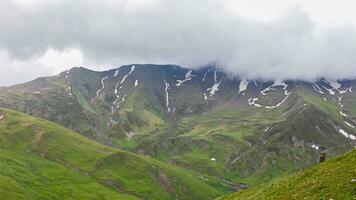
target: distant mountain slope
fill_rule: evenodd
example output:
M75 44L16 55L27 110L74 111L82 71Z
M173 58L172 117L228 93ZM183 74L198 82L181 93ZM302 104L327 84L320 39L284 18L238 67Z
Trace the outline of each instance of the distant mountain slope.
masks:
M228 195L225 197L218 199L221 200L266 200L270 199L277 200L291 199L295 200L304 199L335 199L352 200L356 199L356 149L344 155L315 166L307 170L302 172L277 179L258 187L253 188L234 194Z
M184 68L174 65L128 65L108 71L97 72L82 68L74 68L52 77L42 78L27 83L0 89L0 106L6 107L56 122L102 143L125 150L150 156L160 160L199 172L207 176L212 176L234 189L239 189L244 184L255 185L279 176L306 168L316 163L320 152L327 151L328 157L341 154L356 146L356 105L355 80L346 80L334 81L321 79L316 82L285 80L264 81L260 80L247 80L242 77L234 77L221 70L211 67L194 70Z
M109 199L211 199L220 195L225 189L214 179L210 177L203 177L196 173L163 163L153 159L114 149L94 142L54 123L39 119L17 112L0 108L0 198L5 200L16 199Z

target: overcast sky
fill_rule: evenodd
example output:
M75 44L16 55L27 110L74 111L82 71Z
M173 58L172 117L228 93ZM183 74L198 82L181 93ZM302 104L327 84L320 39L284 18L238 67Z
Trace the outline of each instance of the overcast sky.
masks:
M356 2L351 0L191 0L51 0L0 0L0 85L7 85L26 81L41 76L53 75L74 66L83 66L93 69L101 70L108 69L131 63L169 63L195 68L215 62L230 73L252 79L256 78L271 79L281 78L310 80L320 77L335 79L348 78L356 78Z

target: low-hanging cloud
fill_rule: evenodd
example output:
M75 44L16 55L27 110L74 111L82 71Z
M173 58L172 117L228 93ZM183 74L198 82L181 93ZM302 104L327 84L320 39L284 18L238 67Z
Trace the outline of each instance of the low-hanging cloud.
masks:
M40 57L50 49L58 51L64 51L68 49L80 49L83 54L84 59L93 63L115 66L128 63L172 63L190 67L199 67L212 63L216 63L230 73L251 78L274 79L278 78L289 79L301 79L310 80L321 77L336 79L356 77L356 33L352 24L321 26L311 20L307 13L300 8L296 7L292 8L282 16L273 20L265 21L252 20L231 13L227 9L223 0L181 0L177 1L167 0L108 0L104 1L84 0L71 1L67 0L39 1L30 6L21 6L10 0L4 0L0 9L0 50L6 51L13 59L23 61Z

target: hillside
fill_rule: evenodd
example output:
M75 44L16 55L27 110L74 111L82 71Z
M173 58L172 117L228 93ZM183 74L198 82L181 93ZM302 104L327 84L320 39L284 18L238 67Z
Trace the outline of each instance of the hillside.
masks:
M109 199L211 199L222 194L227 190L212 177L204 177L199 174L146 157L127 152L114 149L89 140L84 137L58 125L48 121L31 117L22 113L0 108L0 198L5 200L16 199Z
M267 200L298 199L338 199L349 200L356 199L356 149L344 155L336 158L315 166L305 171L274 180L261 186L253 188L234 194L228 195L225 197L219 198L219 200Z
M336 81L321 79L314 82L291 80L247 80L242 77L235 77L221 70L211 66L194 70L184 68L174 65L127 65L109 71L97 72L80 67L69 70L52 77L40 78L30 82L0 89L0 106L27 113L31 115L56 122L89 138L110 146L135 153L143 154L168 163L191 170L208 177L213 177L235 190L249 186L257 185L277 177L303 169L317 163L320 151L328 151L328 157L339 155L352 149L356 144L356 105L355 80L342 80Z

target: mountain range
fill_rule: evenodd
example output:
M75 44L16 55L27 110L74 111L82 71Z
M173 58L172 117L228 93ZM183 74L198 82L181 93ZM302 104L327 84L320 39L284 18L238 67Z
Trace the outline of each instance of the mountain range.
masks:
M197 178L191 181L182 176L189 183L196 182L197 187L205 187L206 194L186 195L163 185L160 190L165 198L198 199L209 199L231 191L235 191L263 184L273 179L302 170L318 163L320 153L325 152L329 158L348 152L356 146L356 94L354 90L356 86L356 80L328 80L321 78L316 81L288 80L248 80L243 77L234 76L214 66L209 66L198 69L189 69L174 65L150 65L134 64L107 71L96 72L82 67L77 67L54 76L41 78L22 84L0 88L0 106L54 122L68 128L69 132L74 131L85 137L75 136L89 143L88 138L104 145L112 152L119 151L136 160L134 165L126 167L133 169L137 163L143 163L144 167L139 169L145 171L147 166L154 163L176 169ZM157 199L161 193L157 193L152 196L133 190L126 194L141 198L150 196L150 199ZM77 150L65 152L65 146L58 159L65 160L62 156L68 156ZM160 175L164 178L168 176L158 170L151 173ZM105 160L116 167L115 158ZM190 188L183 183L179 187ZM73 139L63 139L64 143ZM104 147L96 143L99 149ZM94 178L102 182L106 180ZM69 161L74 163L77 158ZM119 163L122 158L117 158Z

